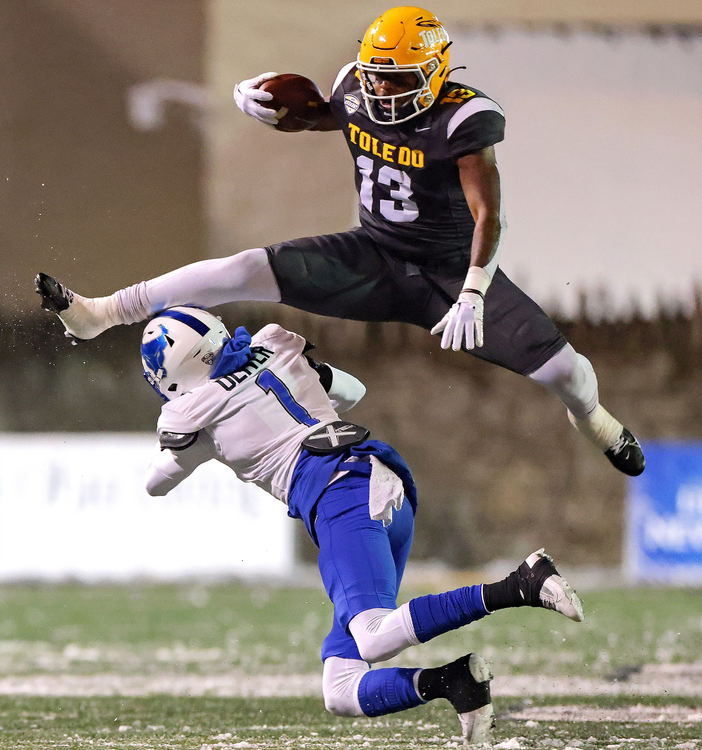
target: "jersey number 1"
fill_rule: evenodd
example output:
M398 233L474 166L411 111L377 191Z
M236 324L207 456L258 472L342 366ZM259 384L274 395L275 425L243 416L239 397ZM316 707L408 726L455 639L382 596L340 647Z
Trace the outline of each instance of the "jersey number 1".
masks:
M311 416L303 406L296 401L283 381L278 378L274 373L267 369L263 369L257 376L255 380L256 384L267 394L272 392L289 415L298 422L310 426L317 424L320 421Z

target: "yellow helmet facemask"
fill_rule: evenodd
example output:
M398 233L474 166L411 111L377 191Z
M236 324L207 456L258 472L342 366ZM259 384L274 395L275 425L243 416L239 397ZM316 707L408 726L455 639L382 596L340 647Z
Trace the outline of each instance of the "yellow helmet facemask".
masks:
M401 6L389 10L374 21L365 33L357 60L362 92L368 113L372 120L380 124L394 124L406 121L426 110L434 103L449 72L449 48L450 42L447 32L433 13L418 7ZM389 90L402 89L399 93L376 93L376 86L381 86L383 81L392 83ZM416 83L407 75L414 74Z

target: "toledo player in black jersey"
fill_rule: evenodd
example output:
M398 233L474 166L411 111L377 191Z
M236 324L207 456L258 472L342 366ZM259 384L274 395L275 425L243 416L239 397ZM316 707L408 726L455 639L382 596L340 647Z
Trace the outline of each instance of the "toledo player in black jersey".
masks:
M226 258L201 261L102 298L83 298L42 273L36 279L46 307L59 313L69 335L81 339L92 338L112 325L140 321L167 307L190 303L206 307L241 300L278 301L314 313L367 321L406 321L441 335L442 349L463 350L539 382L564 401L571 423L606 455L615 468L634 477L644 471L645 459L635 436L599 404L596 375L589 361L573 349L542 309L512 282L498 266L501 225L500 179L493 146L504 138L505 115L498 104L475 87L449 80L450 39L436 15L420 7L393 7L374 21L365 33L357 59L340 70L315 130L341 130L352 156L359 199L360 226L338 234L301 238L241 252ZM272 94L257 88L272 72L238 83L233 95L241 111L272 127L282 114L271 108Z

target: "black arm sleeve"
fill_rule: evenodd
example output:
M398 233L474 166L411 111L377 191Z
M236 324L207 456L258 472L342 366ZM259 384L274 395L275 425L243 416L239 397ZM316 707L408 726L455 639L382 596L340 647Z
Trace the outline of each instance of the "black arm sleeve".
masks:
M317 372L320 382L326 392L329 392L332 384L333 376L331 368L326 363L319 363L314 360L310 356L306 355L306 358L311 367Z

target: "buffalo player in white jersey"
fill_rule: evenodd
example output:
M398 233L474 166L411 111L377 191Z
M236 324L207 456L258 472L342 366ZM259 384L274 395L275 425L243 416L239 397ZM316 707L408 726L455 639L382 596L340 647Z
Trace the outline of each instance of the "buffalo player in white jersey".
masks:
M372 23L365 33L357 59L340 70L315 130L342 130L353 160L359 200L360 227L337 234L301 238L194 264L103 298L90 299L75 295L43 273L36 280L47 307L58 313L70 335L80 339L92 338L112 325L143 320L164 307L180 304L214 305L241 300L277 301L319 314L366 321L406 321L441 335L441 348L460 349L539 382L562 400L573 425L603 452L616 469L634 477L644 471L645 459L635 436L599 404L597 378L589 361L573 349L543 310L498 268L501 221L500 179L493 146L504 138L505 115L500 105L473 86L449 80L450 39L436 15L419 7L391 8ZM272 95L256 87L274 73L267 73L237 84L234 98L241 110L272 128L281 114L270 107Z
M302 337L271 323L252 336L241 326L231 338L221 321L201 308L177 307L165 310L147 324L140 347L145 377L165 402L158 423L159 448L149 467L146 490L153 495L165 495L202 463L215 458L231 468L241 480L256 484L287 505L289 515L302 521L319 551L318 564L323 583L334 606L332 627L322 646L324 703L328 711L341 716L378 716L408 709L438 698L448 699L458 713L465 740L476 743L489 741L494 718L490 695L491 670L479 655L472 653L440 667L370 669L371 663L385 661L403 650L474 621L500 609L525 605L553 610L579 623L583 618L582 603L542 549L531 554L504 580L415 598L398 607L396 599L412 541L417 494L410 470L400 455L387 444L371 439L366 428L340 419L339 413L351 408L366 392L357 378L309 357L310 346Z

